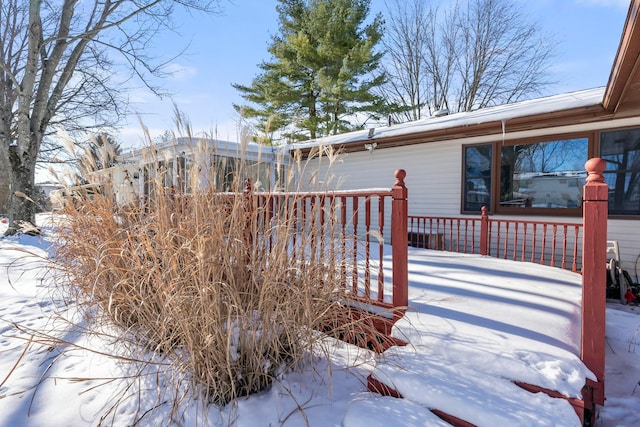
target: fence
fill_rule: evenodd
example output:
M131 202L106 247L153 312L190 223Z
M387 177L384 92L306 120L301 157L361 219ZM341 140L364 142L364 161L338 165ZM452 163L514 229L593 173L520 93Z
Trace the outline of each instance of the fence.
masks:
M570 270L576 272L581 270L581 250L583 225L579 223L549 222L491 218L483 206L481 216L476 218L460 217L435 217L410 215L407 220L410 246L463 253L474 253L519 261L528 261Z
M405 170L396 170L395 183L391 189L348 191L307 192L303 193L254 192L249 180L244 191L245 207L248 220L246 239L253 239L257 227L265 247L259 249L270 249L277 239L276 231L283 224L288 230L286 244L293 263L319 259L336 263L342 270L340 276L350 299L371 311L382 309L396 319L402 314L398 307L406 307L408 303L408 292L407 189L404 182ZM385 252L385 241L391 241L391 254Z
M605 401L604 391L606 304L606 251L608 208L608 189L603 174L607 163L599 158L592 158L584 165L588 174L583 196L583 214L582 223L569 223L495 219L490 218L484 207L480 218L465 218L412 216L408 217L409 242L412 246L457 252L482 254L522 261L530 261L582 272L581 337L580 358L595 375L597 380L586 380L581 400L568 399L585 425L594 425L597 415L597 405L603 405ZM552 391L526 384L519 384L531 392L543 392L558 395ZM372 384L370 388L392 395L385 384Z

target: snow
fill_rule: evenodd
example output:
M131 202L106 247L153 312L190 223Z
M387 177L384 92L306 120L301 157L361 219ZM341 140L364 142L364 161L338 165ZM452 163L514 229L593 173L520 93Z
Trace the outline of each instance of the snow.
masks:
M431 117L419 120L371 129L361 130L295 144L291 144L286 147L287 150L303 149L322 145L327 146L366 141L379 138L396 137L457 127L472 126L490 122L502 122L503 130L508 126L508 121L513 119L541 114L578 108L584 108L601 105L606 87L589 89L502 105L484 108L479 110L468 112L462 112L439 117Z
M116 331L103 324L101 334L90 334L84 328L88 322L52 288L48 269L47 238L24 236L0 239L0 426L37 426L130 425L139 420L137 425L284 426L318 426L369 427L393 425L414 426L448 425L428 409L437 409L480 426L580 426L576 413L566 400L530 393L515 385L515 380L559 391L568 397L578 397L585 378L594 378L577 357L580 335L580 275L561 270L532 264L472 255L410 249L409 288L410 311L395 325L393 335L410 343L404 347L393 347L380 356L330 338L331 362L310 355L306 368L285 374L268 390L236 401L224 407L204 406L169 370L163 369L161 356L138 355L148 364L129 363L121 358L132 354ZM607 400L597 426L640 426L640 308L610 302L607 309L606 390ZM402 400L367 392L366 381L369 374L401 392ZM176 406L170 403L176 395L184 396Z

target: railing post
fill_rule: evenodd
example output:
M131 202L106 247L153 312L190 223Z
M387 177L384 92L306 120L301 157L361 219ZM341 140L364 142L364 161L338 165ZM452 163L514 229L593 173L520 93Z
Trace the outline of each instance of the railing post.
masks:
M392 255L393 287L393 305L396 307L406 307L408 304L408 191L405 185L404 179L406 176L406 171L402 169L395 170L395 183L392 189L392 204L391 233ZM395 313L393 318L398 318L401 314Z
M488 210L486 206L482 206L481 211L481 216L480 239L480 255L488 255L489 235L489 221Z
M594 404L603 405L605 398L604 394L605 354L606 300L606 251L608 208L608 189L603 174L606 167L605 159L593 158L586 162L585 167L588 174L583 194L582 302L582 319L581 360L596 375L597 383L587 379L585 405ZM592 411L591 416L596 416ZM586 407L591 410L595 408Z

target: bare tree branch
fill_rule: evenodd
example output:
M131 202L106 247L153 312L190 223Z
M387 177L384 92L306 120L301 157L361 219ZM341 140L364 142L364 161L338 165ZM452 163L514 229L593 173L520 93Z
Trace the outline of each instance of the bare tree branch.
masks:
M555 45L541 34L536 25L528 21L515 0L466 0L443 11L423 0L391 0L387 3L389 28L385 38L386 56L385 70L391 77L384 89L388 103L405 105L404 119L415 120L437 109L445 108L453 112L474 110L488 106L512 102L542 93L552 83L548 78L548 72L555 50Z

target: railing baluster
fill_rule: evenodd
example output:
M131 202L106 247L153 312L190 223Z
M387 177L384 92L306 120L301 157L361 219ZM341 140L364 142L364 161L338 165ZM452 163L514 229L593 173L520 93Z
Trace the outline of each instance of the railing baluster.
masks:
M468 234L469 222L466 218L464 221L464 238L463 242L464 248L463 253L467 253L468 240L467 239Z
M476 224L475 220L473 220L471 221L472 229L472 238L471 249L471 253L475 253L475 252L476 244L475 246L476 238L476 231L475 224Z
M543 226L542 244L541 251L540 264L544 264L545 258L546 244L547 230L547 226L545 223Z
M507 259L508 257L508 244L510 233L510 226L509 222L503 221L502 224L504 224L505 228L505 234L503 252L503 259Z
M325 249L325 239L326 237L325 230L326 200L326 195L319 195L319 202L318 211L320 226L320 243L319 247L320 247L319 251L320 257L324 257Z
M336 212L336 208L337 199L334 195L330 195L329 198L329 243L329 259L332 265L336 265L337 258L335 240L336 236L339 232L339 228L337 228L339 224L338 219ZM334 271L333 269L330 271Z
M429 238L429 245L430 249L438 249L439 242L437 231L436 229L436 236L435 243L435 247L431 247L431 240L429 236L428 240ZM429 218L429 235L433 234L433 218Z
M537 238L537 224L534 223L533 226L532 246L531 258L531 262L534 263L535 261L536 246Z
M572 267L571 271L576 272L577 272L578 247L579 226L577 224L574 228L574 241L573 258Z
M492 232L494 221L489 219L487 227L488 228L487 239L487 255L490 256L491 256L491 242Z
M366 196L365 203L365 268L364 277L365 297L370 300L370 240L371 234L370 235L371 216L371 198Z
M554 224L552 229L553 231L552 249L551 254L551 262L550 264L552 267L555 266L556 245L557 241L557 226Z
M384 272L383 268L384 248L384 200L385 202L384 196L378 197L378 212L379 234L379 255L378 278L378 301L383 302L384 300Z
M521 248L521 261L524 262L526 258L526 249L527 235L528 227L526 223L523 223L523 238Z
M340 209L341 215L341 222L340 226L341 232L341 266L342 276L345 281L344 286L346 286L346 280L347 274L346 270L347 266L346 243L347 239L346 238L347 211L347 198L343 196L340 197L341 203Z
M562 261L562 269L566 269L566 261L567 241L567 225L563 225L563 240Z
M352 213L353 235L353 257L352 286L352 290L354 295L358 296L358 269L357 264L358 256L357 258L358 244L358 202L359 204L358 196L353 196L352 201Z
M513 251L512 260L515 261L517 260L517 256L518 238L518 233L519 229L518 227L518 223L514 223L514 232L513 247Z
M297 218L298 212L298 208L299 199L295 196L292 201L291 214L291 226L294 230L292 238L292 248L291 252L295 255L292 256L297 260L297 249L298 223Z

